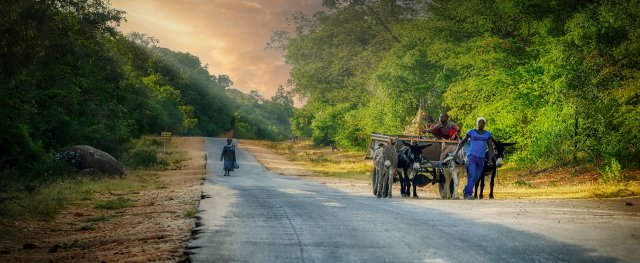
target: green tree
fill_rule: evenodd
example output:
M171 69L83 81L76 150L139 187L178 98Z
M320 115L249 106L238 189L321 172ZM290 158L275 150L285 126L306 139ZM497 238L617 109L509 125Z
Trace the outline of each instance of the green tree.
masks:
M329 0L323 2L327 9L310 17L297 13L290 19L296 26L295 32L274 32L270 45L284 50L286 60L292 67L293 91L307 99L307 104L292 116L292 130L296 135L312 137L316 143L335 141L347 147L363 147L370 132L399 133L413 119L419 100L428 99L426 113L433 116L445 110L465 129L473 128L477 116L485 116L489 121L488 127L498 139L518 142L511 159L523 165L553 166L573 162L611 162L618 160L623 167L638 165L638 133L633 124L638 122L638 56L640 51L637 24L640 9L638 1L521 1L517 0L463 1L444 0L428 1L403 1L402 5L393 1Z

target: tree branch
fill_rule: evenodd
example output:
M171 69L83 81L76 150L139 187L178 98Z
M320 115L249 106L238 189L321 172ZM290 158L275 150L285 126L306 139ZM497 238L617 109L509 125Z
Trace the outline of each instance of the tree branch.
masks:
M368 5L364 2L361 4L371 12L378 23L383 27L385 31L387 31L392 38L394 40L398 43L402 43L400 39L396 36L393 33L389 27L382 19L378 13L370 6Z

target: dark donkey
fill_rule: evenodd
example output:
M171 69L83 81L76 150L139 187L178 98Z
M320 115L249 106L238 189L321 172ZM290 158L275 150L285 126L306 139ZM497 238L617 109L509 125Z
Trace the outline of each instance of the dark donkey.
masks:
M410 188L413 182L413 197L418 198L416 191L416 186L415 179L417 175L420 168L420 165L423 161L422 151L427 147L431 146L433 144L415 145L402 141L403 148L398 149L398 164L397 168L403 170L399 174L399 178L401 186L400 189L402 197L410 197Z
M494 181L497 174L497 168L502 166L504 157L505 147L514 145L517 143L503 143L494 139L494 154L492 160L488 160L488 151L485 157L485 164L482 171L481 175L477 182L475 183L474 198L478 198L478 188L480 185L480 191L479 198L483 200L483 191L485 183L485 176L490 175L490 189L489 198L492 199L494 198L493 192L494 188ZM487 162L491 161L493 165L488 167Z

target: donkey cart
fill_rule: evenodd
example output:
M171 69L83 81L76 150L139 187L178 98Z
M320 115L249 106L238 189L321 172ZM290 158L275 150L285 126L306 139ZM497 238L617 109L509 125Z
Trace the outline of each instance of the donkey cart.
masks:
M438 183L440 196L445 197L445 178L443 175L443 161L449 152L453 152L459 142L454 140L438 140L425 138L421 136L397 135L371 134L371 141L369 145L369 154L368 158L373 156L375 150L382 145L388 145L391 141L395 142L396 153L400 159L404 148L408 145L415 145L424 147L416 160L420 167L415 166L412 172L414 178L413 183L417 186L423 187L430 183L433 184ZM381 176L374 167L372 174L372 184L374 195L376 192L376 186ZM453 184L450 184L449 192L458 191L453 189ZM393 170L399 167L392 167ZM394 182L398 178L394 178Z

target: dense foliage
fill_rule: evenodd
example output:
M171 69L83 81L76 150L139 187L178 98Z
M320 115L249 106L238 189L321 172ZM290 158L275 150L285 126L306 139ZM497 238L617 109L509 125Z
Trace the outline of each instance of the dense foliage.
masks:
M448 111L452 118L466 130L474 127L476 117L483 116L488 119L488 128L498 140L518 142L512 159L520 164L546 166L575 162L592 162L619 163L623 166L638 166L640 158L640 108L640 0L614 1L471 0L467 1L431 0L324 0L326 11L307 16L296 14L290 18L296 27L295 32L274 32L270 46L284 49L287 63L291 65L295 93L307 98L308 103L293 115L292 130L298 136L311 137L317 145L335 141L342 147L362 148L371 132L398 134L410 123L422 98L427 98L426 114L437 117L441 111Z
M0 174L47 175L56 168L52 153L58 148L79 144L88 144L106 151L119 158L123 155L132 139L144 134L157 134L161 131L170 131L178 135L190 135L223 136L235 131L238 137L280 140L290 136L288 119L292 114L291 95L282 90L271 100L253 100L257 95L244 94L229 88L232 82L227 75L213 76L197 57L187 53L176 52L156 46L158 40L136 33L125 36L115 30L124 17L124 12L110 8L104 0L9 0L0 2L0 106Z

